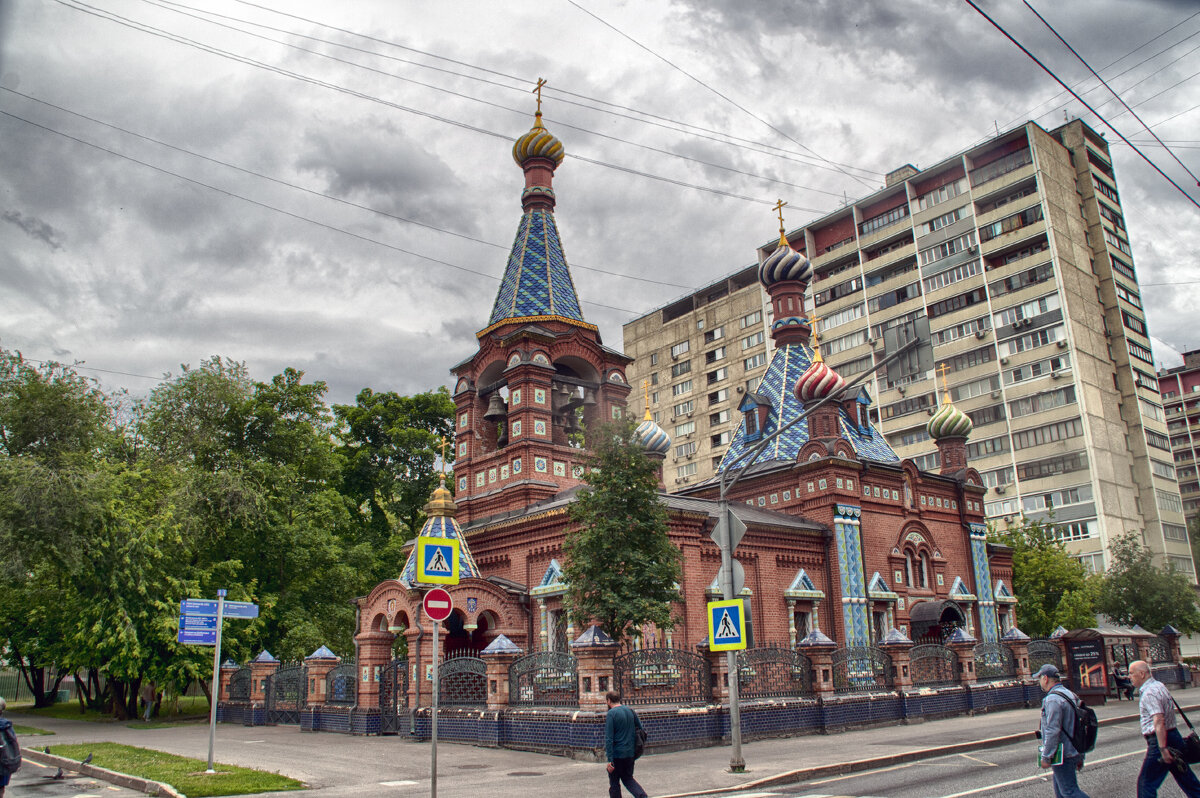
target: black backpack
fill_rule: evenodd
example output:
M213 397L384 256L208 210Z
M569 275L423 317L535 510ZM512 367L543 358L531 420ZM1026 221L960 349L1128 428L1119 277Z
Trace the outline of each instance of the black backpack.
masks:
M634 758L637 759L643 755L648 735L643 727L636 727L634 733Z
M20 749L15 733L11 725L7 725L0 733L0 771L10 774L15 773L19 770L22 764Z
M1073 713L1074 722L1069 734L1072 744L1079 753L1083 754L1094 750L1098 733L1098 718L1093 709L1080 702L1072 701L1069 694L1064 696ZM1064 732L1067 730L1064 724Z

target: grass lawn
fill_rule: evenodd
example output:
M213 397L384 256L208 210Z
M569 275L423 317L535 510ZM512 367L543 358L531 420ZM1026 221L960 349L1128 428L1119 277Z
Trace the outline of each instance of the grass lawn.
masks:
M10 705L9 710L13 712L26 713L36 716L50 717L71 720L80 720L103 723L116 721L112 715L90 710L81 713L77 699L47 707L35 709L31 703ZM136 718L129 722L143 728L155 728L155 723L176 721L192 717L207 717L209 712L209 702L202 696L180 697L177 711L172 702L164 702L159 715L148 724Z
M273 773L215 763L217 773L210 775L204 773L207 766L206 761L115 743L92 743L75 745L57 745L52 747L52 754L80 760L92 753L92 764L112 770L169 784L189 797L237 795L276 791L304 789L304 783Z
M55 732L44 730L39 728L17 724L14 724L13 728L16 734L21 735L53 735Z

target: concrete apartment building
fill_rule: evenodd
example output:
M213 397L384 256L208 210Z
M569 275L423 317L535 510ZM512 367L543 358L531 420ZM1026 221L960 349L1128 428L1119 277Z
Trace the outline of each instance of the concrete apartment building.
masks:
M1158 381L1167 419L1167 427L1185 516L1190 527L1200 515L1200 479L1197 474L1200 463L1200 349L1183 353L1184 366L1158 371Z
M909 165L889 174L884 188L787 235L815 266L809 300L826 361L848 381L868 370L872 419L901 457L912 458L921 469L937 470L938 454L924 427L940 401L938 371L943 367L954 404L969 415L975 427L967 456L988 484L986 514L992 519L1053 516L1070 548L1091 570L1104 570L1109 539L1135 528L1158 555L1194 577L1174 462L1111 157L1106 140L1078 119L1049 132L1030 122L920 171ZM663 472L668 491L712 477L738 422L738 397L755 386L769 358L770 307L751 266L624 326L632 409L643 411L642 380L650 382L650 411L675 440ZM876 367L915 319L929 319L931 338L923 353L881 370ZM775 237L759 249L759 262L778 245Z

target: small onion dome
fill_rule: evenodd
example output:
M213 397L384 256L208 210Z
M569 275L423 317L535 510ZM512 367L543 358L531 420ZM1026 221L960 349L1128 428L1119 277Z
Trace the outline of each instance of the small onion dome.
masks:
M565 156L565 151L561 142L542 125L540 111L536 116L534 126L530 131L518 138L513 147L513 158L519 166L523 166L525 161L533 157L543 157L554 161L556 167L561 164Z
M808 368L798 379L793 390L795 396L802 404L811 401L819 400L843 390L846 385L845 380L821 360L815 358Z
M799 281L806 282L811 279L813 271L811 263L803 254L792 249L786 238L782 235L778 246L760 265L759 274L760 281L765 287L784 281Z
M935 441L947 438L966 438L973 431L973 423L966 414L954 407L948 400L929 420L927 426L928 433Z
M646 451L651 454L664 456L669 452L671 444L671 438L647 413L646 417L638 426L635 431L638 440Z
M452 517L456 515L457 508L452 495L445 485L445 477L443 473L439 487L434 490L430 500L424 508L427 515L435 517Z

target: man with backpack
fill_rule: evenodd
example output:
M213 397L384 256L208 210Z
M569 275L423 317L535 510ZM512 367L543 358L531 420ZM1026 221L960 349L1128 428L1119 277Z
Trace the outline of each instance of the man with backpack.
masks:
M607 710L605 725L605 743L608 775L610 784L609 791L610 798L621 798L620 786L622 782L635 798L647 798L647 794L633 777L635 760L638 753L636 749L636 732L642 728L640 720L632 710L621 703L621 694L617 691L611 690L606 693Z
M1083 738L1086 724L1077 722L1077 713L1081 706L1079 698L1061 683L1061 676L1054 664L1045 664L1035 674L1042 691L1046 694L1042 702L1040 734L1041 742L1039 763L1042 769L1053 768L1054 793L1056 798L1090 798L1078 787L1076 773L1083 768L1085 753L1089 745Z
M0 696L0 798L4 798L4 793L13 773L18 771L22 762L19 746L13 725L3 714L6 709L6 701Z
M1183 739L1176 728L1175 704L1166 686L1154 678L1148 663L1140 660L1129 664L1129 677L1140 692L1139 704L1141 731L1147 742L1147 751L1137 782L1137 798L1154 798L1169 771L1184 794L1192 798L1200 798L1200 782L1180 755L1184 745Z

